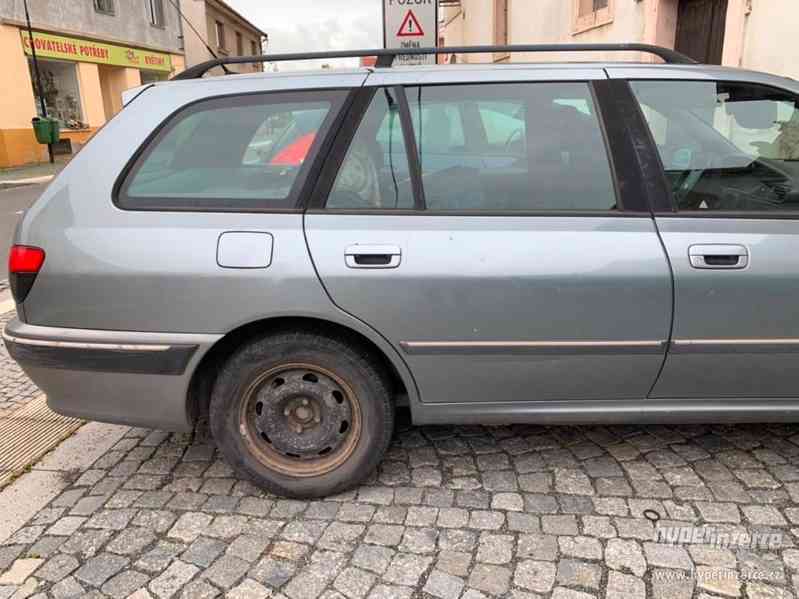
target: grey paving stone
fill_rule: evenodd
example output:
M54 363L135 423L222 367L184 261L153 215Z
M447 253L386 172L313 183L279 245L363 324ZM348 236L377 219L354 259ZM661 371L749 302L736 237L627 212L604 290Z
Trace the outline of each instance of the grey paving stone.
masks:
M256 580L273 589L278 589L288 582L293 576L297 568L293 562L265 557L255 566L250 571L250 576Z
M128 565L128 559L115 555L104 553L87 560L74 574L75 578L84 583L97 587L101 586L107 580Z
M637 577L612 570L609 572L606 593L607 599L645 599L646 588L644 581Z
M556 577L558 584L599 590L602 576L602 570L599 565L586 562L583 560L567 559L563 559L558 562L557 567Z
M125 555L131 555L140 552L156 540L155 534L148 529L144 528L131 527L122 531L106 545L106 549L110 552Z
M151 581L148 587L153 594L160 599L169 599L178 593L184 585L196 575L199 570L196 566L177 560L176 560L165 570L157 577Z
M215 585L224 589L230 588L244 576L250 567L250 563L231 555L224 555L218 559L207 569L202 573L202 577L206 578Z
M350 599L361 599L366 596L369 591L376 581L376 576L370 572L354 567L350 567L343 569L333 582L333 587L342 594Z
M458 599L464 586L464 581L460 578L437 570L433 570L429 576L422 590L428 594L441 599Z
M648 567L640 546L636 541L615 538L608 540L605 549L605 562L611 569L631 572L637 576L642 576Z
M499 596L504 595L509 589L512 571L509 567L479 563L474 566L468 579L468 587L482 591L490 595Z
M65 578L50 588L50 593L54 599L77 599L84 596L86 592L83 586L73 577L70 576ZM0 592L0 598L2 595Z
M135 591L145 585L149 580L149 576L143 574L132 570L128 570L118 574L103 584L101 589L103 593L112 597L127 597Z
M181 555L181 559L185 562L191 563L201 567L209 567L215 560L228 547L225 543L217 539L213 539L205 537L199 537L189 545L185 552Z
M554 585L556 573L556 568L554 564L550 562L530 560L525 560L517 564L515 571L513 580L514 584L522 588L541 593L546 593L550 591Z
M40 567L36 570L36 577L54 583L58 582L70 574L79 567L80 564L76 558L67 554L57 554L49 559Z
M427 568L431 565L433 558L429 556L425 556L403 553L398 553L393 558L386 572L383 576L383 580L390 583L408 586L415 586Z

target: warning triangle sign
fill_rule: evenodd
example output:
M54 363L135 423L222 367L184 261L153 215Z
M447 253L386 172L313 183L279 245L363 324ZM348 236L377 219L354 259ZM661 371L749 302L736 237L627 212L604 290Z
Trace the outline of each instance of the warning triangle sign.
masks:
M408 11L397 33L397 37L421 37L425 35L421 26L412 9Z

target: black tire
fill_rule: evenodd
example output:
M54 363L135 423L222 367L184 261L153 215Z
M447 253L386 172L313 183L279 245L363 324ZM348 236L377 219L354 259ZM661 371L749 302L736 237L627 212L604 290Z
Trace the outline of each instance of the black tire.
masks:
M394 410L386 374L378 362L358 344L308 332L282 332L258 339L240 348L223 366L214 386L209 409L210 427L219 449L235 470L274 494L298 498L322 497L342 492L356 486L375 470L389 445L394 428ZM323 447L318 457L309 454L298 456L285 450L307 441L310 447L320 436L322 441L337 444L335 448ZM312 420L307 420L311 408L297 407L301 397L306 406L310 400L313 411ZM325 462L330 469L315 466L317 462ZM296 421L298 409L306 420ZM350 427L349 433L338 433L346 425ZM302 452L318 450L301 446ZM283 420L275 414L286 414ZM300 380L301 371L308 372Z

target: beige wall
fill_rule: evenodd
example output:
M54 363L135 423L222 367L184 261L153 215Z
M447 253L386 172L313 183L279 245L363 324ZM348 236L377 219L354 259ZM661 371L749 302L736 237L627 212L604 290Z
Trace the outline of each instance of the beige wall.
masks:
M771 72L780 75L799 78L799 46L796 42L796 38L799 33L799 0L730 0L727 19L727 31L725 37L724 64Z
M255 42L259 52L262 52L260 34L243 21L228 11L221 10L206 0L181 0L181 7L185 17L189 21L202 32L211 47L218 56L236 56L236 31L240 32L243 37L243 54L248 56L251 52L251 42ZM197 35L186 25L184 31L185 62L186 66L192 66L213 58ZM216 31L216 21L221 21L225 25L226 49L219 49ZM260 65L232 65L229 70L239 72L261 71Z
M35 103L31 78L26 57L23 52L19 29L15 27L0 25L0 54L3 58L1 74L4 85L0 98L0 128L4 129L13 128L29 128L31 124L31 119L35 114Z
M613 5L612 21L608 24L582 31L575 31L576 0L509 0L509 41L514 44L545 43L640 42L674 47L679 0L610 0ZM799 47L793 40L799 32L799 0L729 0L723 63L799 78ZM459 9L447 8L444 12L444 22L452 21L443 31L446 45L473 45L494 43L494 0L461 0L463 15L451 20ZM512 55L513 61L580 60L579 55ZM629 60L658 60L648 55L611 53L604 54L591 54L590 59ZM467 61L490 60L490 56L471 56Z
M209 43L218 54L228 56L251 55L251 42L255 42L259 52L261 47L260 38L258 34L244 22L227 11L221 10L208 2L206 12L206 18ZM245 65L233 65L228 68L239 73L262 71L260 65L243 64ZM216 21L223 23L225 31L225 47L221 48L218 43L216 32ZM243 52L238 54L236 44L236 33L241 33L243 40Z

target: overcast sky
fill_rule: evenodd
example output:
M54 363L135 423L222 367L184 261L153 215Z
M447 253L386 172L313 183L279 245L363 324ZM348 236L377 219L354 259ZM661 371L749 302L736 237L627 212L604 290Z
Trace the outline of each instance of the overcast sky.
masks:
M381 0L226 0L229 4L263 30L269 34L269 52L291 52L337 50L382 47L382 29Z

